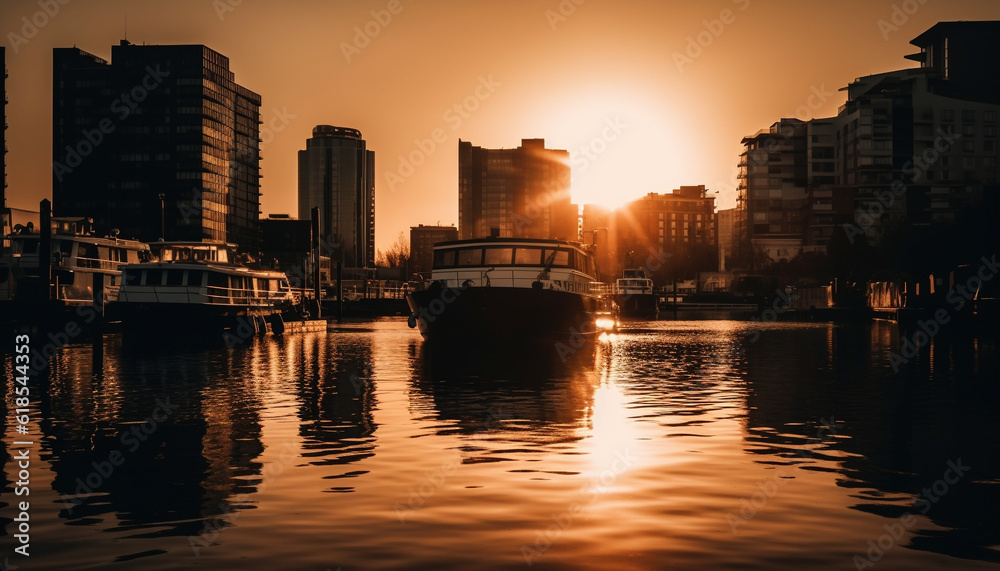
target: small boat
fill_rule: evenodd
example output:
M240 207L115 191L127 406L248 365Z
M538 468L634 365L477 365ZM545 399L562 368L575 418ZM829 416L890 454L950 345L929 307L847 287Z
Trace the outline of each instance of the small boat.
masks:
M11 308L9 315L24 313L33 320L38 318L38 312L55 313L92 307L92 311L103 310L104 304L116 301L121 283L121 266L147 260L151 257L149 246L137 240L118 238L116 234L105 237L94 236L91 219L75 217L57 217L51 219L50 280L48 284L43 283L40 266L41 233L31 226L18 225L13 232L4 237L9 246L0 257L0 301Z
M406 297L411 313L408 324L418 328L427 341L447 339L459 342L547 341L575 341L590 338L613 327L615 315L608 285L595 281L596 265L590 247L577 243L557 240L502 238L495 237L443 242L433 246L433 265L430 279L412 283Z
M659 311L657 297L654 293L653 282L649 273L645 268L625 269L622 278L616 279L615 290L615 299L620 309L622 318L656 319Z
M242 337L264 332L270 327L275 334L283 331L282 312L289 311L296 305L296 300L284 272L251 268L237 262L236 245L214 241L190 242L159 242L150 243L155 260L122 267L122 284L117 301L109 311L120 319L125 330L146 334L163 332L214 335L241 330Z

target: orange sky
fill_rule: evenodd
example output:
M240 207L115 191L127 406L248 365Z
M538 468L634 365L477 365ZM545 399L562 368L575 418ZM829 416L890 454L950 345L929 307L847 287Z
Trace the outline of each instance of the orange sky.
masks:
M355 1L175 0L168 3L119 0L6 0L0 3L0 29L7 45L8 202L11 207L36 209L38 200L51 196L51 48L76 46L108 60L128 21L128 38L132 43L204 44L229 57L237 82L263 95L263 213L296 213L297 153L317 123L359 128L376 156L377 247L388 248L398 232L416 224L457 223L457 139L488 147L517 147L522 138L545 138L547 147L570 150L576 201L616 203L650 192L666 192L681 185L704 184L719 193L719 207L733 207L740 140L782 117L830 116L845 100L840 89L855 77L915 65L901 57L915 51L908 41L941 20L1000 19L1000 2L935 0L818 2L750 0L683 1L537 0L472 1L398 0ZM401 155L422 163L411 170L400 166ZM22 18L45 23L32 34ZM46 2L60 7L51 17L41 10ZM443 131L444 143L428 141L437 128Z

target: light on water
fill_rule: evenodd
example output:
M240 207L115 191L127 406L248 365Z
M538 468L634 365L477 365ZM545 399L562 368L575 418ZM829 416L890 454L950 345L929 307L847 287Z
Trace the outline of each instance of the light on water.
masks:
M31 429L38 437L31 482L32 568L376 569L415 568L842 568L1000 568L1000 531L992 509L1000 503L1000 439L995 428L997 356L995 340L941 336L894 372L889 354L900 346L896 326L682 321L635 322L571 351L430 348L400 319L342 325L333 331L254 340L238 347L154 349L111 334L98 345L70 345L52 359L49 376L34 381L40 392ZM3 491L0 507L11 551L18 471L9 447L16 438L5 407ZM5 382L12 378L12 355L2 359Z

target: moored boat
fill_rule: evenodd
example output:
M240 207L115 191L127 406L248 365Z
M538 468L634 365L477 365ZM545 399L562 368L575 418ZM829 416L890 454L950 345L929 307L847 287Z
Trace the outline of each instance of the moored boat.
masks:
M206 241L202 242L157 242L150 244L157 260L122 267L122 284L117 301L111 309L127 331L143 334L168 333L186 333L194 335L218 335L227 331L262 332L269 326L276 334L282 328L281 313L292 309L296 301L285 274L274 270L253 269L237 262L234 244Z
M595 280L596 268L591 250L581 244L556 240L503 238L485 238L444 242L434 245L431 279L413 284L406 298L411 311L410 326L419 328L426 340L447 339L460 342L555 341L590 338L604 329L611 329L614 319L613 304L606 285Z
M42 276L42 233L30 226L20 226L4 238L10 244L0 257L0 302L11 311L3 312L16 320L20 318L36 321L46 315L53 317L68 310L87 310L89 316L102 311L105 304L116 301L121 283L121 267L126 264L137 263L151 259L149 246L137 240L119 238L115 235L100 237L94 234L91 221L87 218L71 217L51 218L48 282Z
M648 271L644 268L624 270L623 277L616 280L615 289L615 298L623 318L656 319L659 311L657 297L654 293L654 284Z

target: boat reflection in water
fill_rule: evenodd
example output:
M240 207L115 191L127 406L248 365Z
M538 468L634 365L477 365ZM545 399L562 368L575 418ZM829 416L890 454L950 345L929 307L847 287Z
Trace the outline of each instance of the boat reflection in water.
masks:
M453 422L446 430L472 434L513 427L526 431L539 442L579 437L570 435L592 407L594 391L600 383L600 376L595 366L596 359L607 351L606 342L589 337L575 346L561 343L543 344L505 345L501 348L491 345L460 348L423 343L417 348L419 359L413 370L412 384L426 403L423 408L439 420Z
M469 346L425 342L398 318L339 325L334 331L251 339L239 347L175 348L168 352L124 352L120 335L106 335L100 349L72 344L54 356L49 375L37 380L38 410L32 412L32 531L45 541L32 542L32 563L39 568L182 568L377 569L582 568L637 569L683 568L859 568L873 543L889 547L876 569L997 567L999 440L992 409L1000 395L996 340L940 334L901 364L892 357L908 334L889 324L847 326L811 323L758 323L727 321L653 321L561 351L556 344L530 344L516 352L489 344ZM10 444L18 439L10 422L4 419L2 512L8 531L17 513L11 503L19 469ZM4 354L0 374L13 379L13 358ZM0 412L10 419L10 401L4 400Z

